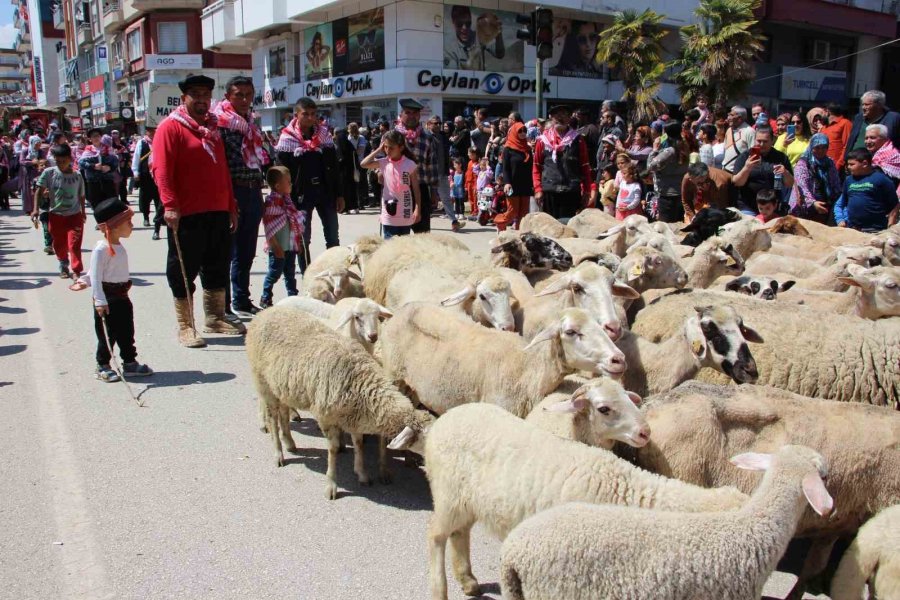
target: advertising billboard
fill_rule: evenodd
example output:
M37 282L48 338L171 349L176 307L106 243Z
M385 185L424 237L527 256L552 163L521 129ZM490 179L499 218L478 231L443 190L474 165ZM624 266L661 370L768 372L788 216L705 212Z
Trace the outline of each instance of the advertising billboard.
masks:
M524 68L524 42L515 36L519 26L516 22L516 13L459 5L445 5L444 22L444 68L463 70L521 72Z
M350 75L383 69L385 52L384 8L377 8L350 17L308 28L304 32L305 47L303 51L305 80L326 79L335 76Z
M549 75L554 76L599 79L603 74L603 65L595 60L596 49L602 24L595 22L556 18L554 22L553 54L550 60L544 64L549 64Z

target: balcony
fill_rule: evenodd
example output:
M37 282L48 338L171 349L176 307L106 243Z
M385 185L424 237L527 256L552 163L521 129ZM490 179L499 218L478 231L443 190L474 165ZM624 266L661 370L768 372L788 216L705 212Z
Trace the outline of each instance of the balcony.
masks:
M863 35L870 35L894 40L897 28L897 7L900 3L892 0L766 0L766 19L776 22L795 24L801 27L825 28L834 31L850 32Z
M109 33L117 31L123 28L125 24L121 2L110 0L104 0L102 12L102 27L104 32Z
M13 44L13 50L19 53L30 51L32 48L30 40L30 36L24 35L21 31L17 34Z
M137 11L147 12L161 10L202 10L206 4L205 0L132 0L132 6Z
M76 23L76 42L79 47L86 45L91 44L94 36L90 22L84 21Z
M60 30L64 30L65 26L65 20L64 11L61 5L57 9L52 11L53 20L53 24L54 28Z
M207 50L228 53L248 53L252 47L252 41L237 37L236 33L237 25L236 0L216 0L202 11L201 16L203 48Z

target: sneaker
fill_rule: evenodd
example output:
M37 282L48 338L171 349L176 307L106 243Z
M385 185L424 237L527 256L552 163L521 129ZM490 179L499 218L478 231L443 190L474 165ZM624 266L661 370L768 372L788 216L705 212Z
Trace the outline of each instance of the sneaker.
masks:
M262 297L260 300L259 308L262 310L272 307L273 305L271 298Z
M240 316L247 317L251 317L256 314L262 309L252 304L249 300L246 304L238 305L232 303L232 312Z
M50 246L46 246L43 248L43 252L48 255L53 255L54 253L54 251L52 247Z
M457 232L466 226L466 221L457 221L452 223L451 228L452 226L452 231Z
M145 227L149 227L150 225L150 223L148 219L144 219L143 222L143 226Z
M154 232L151 239L155 241L160 239L160 236L158 231L154 231Z
M115 371L111 369L109 365L98 365L95 372L95 378L104 382L116 382L120 380L119 376Z
M137 377L153 375L153 370L148 366L144 364L140 364L136 362L126 362L123 366L123 374L127 377Z
M359 214L359 210L358 209L354 209L350 211L350 214L357 215Z

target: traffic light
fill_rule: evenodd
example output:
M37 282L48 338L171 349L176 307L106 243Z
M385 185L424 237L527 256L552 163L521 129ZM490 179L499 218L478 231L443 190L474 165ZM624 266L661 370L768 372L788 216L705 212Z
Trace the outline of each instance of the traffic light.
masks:
M552 10L539 8L531 14L534 22L534 36L537 58L543 60L551 58L553 51L553 15Z
M535 12L531 12L530 14L516 14L516 22L525 26L518 29L516 33L517 39L524 40L527 45L536 45L535 36L536 30L534 24Z

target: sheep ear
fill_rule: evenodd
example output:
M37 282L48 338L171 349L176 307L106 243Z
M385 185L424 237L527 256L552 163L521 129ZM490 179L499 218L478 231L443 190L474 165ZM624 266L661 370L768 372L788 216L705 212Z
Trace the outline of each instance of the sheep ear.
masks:
M538 344L552 339L558 335L559 329L559 324L554 323L543 330L536 335L529 344L524 347L522 351L527 351Z
M339 329L346 325L354 316L352 311L349 310L342 314L341 319L335 324L334 329Z
M566 414L569 414L581 412L585 410L589 407L590 403L588 399L584 397L577 397L573 395L573 398L556 403L544 408L545 411L550 412Z
M802 478L802 488L805 496L809 504L817 514L824 517L831 513L834 505L833 499L828 492L823 481L818 473L809 473Z
M637 394L633 392L627 391L626 393L631 401L636 405L634 406L640 406L642 402L642 397Z
M707 342L700 325L699 319L692 317L685 322L685 334L690 345L691 351L698 360L702 361L706 358L707 352Z
M413 444L417 438L417 434L411 427L406 426L399 434L388 443L387 448L391 450L399 450L407 448Z
M755 343L764 343L763 337L756 331L752 328L748 326L743 323L741 323L739 327L742 334L747 341Z
M741 469L756 471L766 471L771 467L772 461L772 455L759 453L743 453L733 457L729 460L733 465Z
M627 276L627 280L629 283L638 279L645 273L645 268L646 256L645 259L637 261L628 269Z
M497 254L511 250L516 244L516 241L511 241L498 245L494 246L491 250L491 254Z
M543 290L539 293L535 294L535 297L545 296L558 293L568 288L571 283L571 276L567 275L561 276L555 281L550 284Z
M626 227L623 223L622 225L618 225L614 226L606 231L601 233L597 237L597 239L604 239L621 231Z
M324 271L314 276L314 279L326 280L330 279L332 275L330 271Z
M471 283L456 293L440 301L442 306L452 306L460 304L466 300L474 297L476 289Z
M631 299L635 299L640 298L640 293L635 290L631 287L625 284L614 282L612 286L612 295L614 296L627 298Z
M362 281L362 278L354 272L350 271L348 271L348 277L351 279L358 281Z
M377 303L377 305L379 312L379 317L386 319L394 316L392 312L387 308Z
M792 280L788 280L779 286L778 291L779 292L783 292L788 290L792 288L796 283L796 281Z

